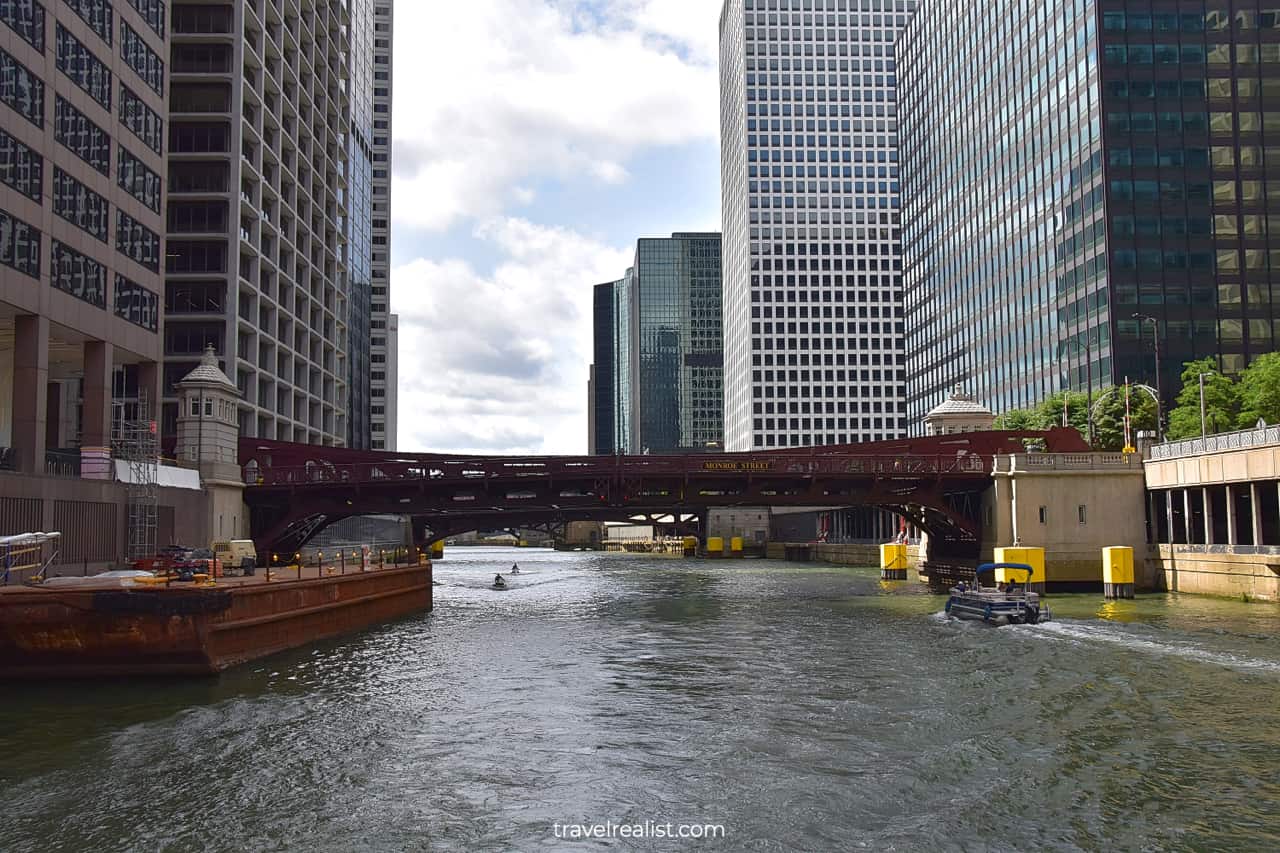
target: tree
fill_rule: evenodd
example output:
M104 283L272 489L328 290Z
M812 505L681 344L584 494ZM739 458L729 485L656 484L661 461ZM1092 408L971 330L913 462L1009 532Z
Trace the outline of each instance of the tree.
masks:
M1015 409L998 415L995 419L994 428L1000 430L1031 430L1041 428L1036 419L1036 411L1029 409Z
M1170 412L1168 424L1167 437L1173 439L1195 437L1201 434L1200 374L1204 373L1204 405L1206 430L1210 433L1232 429L1239 420L1241 405L1239 387L1220 372L1215 358L1208 357L1185 363L1181 378L1183 385L1177 397L1175 406Z
M1065 400L1069 425L1076 427L1087 439L1087 395L1077 392L1066 391L1052 393L1033 408L1011 410L998 416L995 421L995 428L1003 430L1043 430L1062 425L1064 404Z
M1110 452L1120 452L1124 447L1125 388L1121 385L1105 389L1095 401L1094 421L1095 425L1095 449ZM1131 439L1136 442L1137 432L1141 430L1155 431L1157 409L1154 398L1144 390L1131 386L1129 396Z
M1252 428L1260 418L1269 424L1280 423L1280 352L1271 352L1254 359L1240 375L1238 384L1240 407L1237 424L1240 429Z

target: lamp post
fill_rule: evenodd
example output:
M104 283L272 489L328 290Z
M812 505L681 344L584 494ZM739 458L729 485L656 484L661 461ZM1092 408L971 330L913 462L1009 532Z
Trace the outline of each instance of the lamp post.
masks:
M1082 345L1079 339L1069 338L1065 341L1073 345L1078 349L1083 347L1086 359L1087 385L1087 400L1086 405L1088 442L1091 449L1095 446L1095 436L1092 403L1092 380L1091 331L1086 330L1086 336Z
M1155 362L1155 385L1157 400L1157 439L1163 443L1163 421L1164 407L1161 383L1159 335L1159 322L1157 318L1140 313L1135 313L1131 316L1142 323L1151 323L1153 328L1153 342ZM1139 336L1141 341L1141 325Z
M1207 435L1206 422L1205 389L1205 377L1210 373L1201 372L1198 374L1199 388L1199 403L1200 411L1201 433L1202 439Z

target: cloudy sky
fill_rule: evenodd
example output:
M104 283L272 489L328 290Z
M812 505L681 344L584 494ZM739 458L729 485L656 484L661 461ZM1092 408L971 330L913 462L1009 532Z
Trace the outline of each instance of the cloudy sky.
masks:
M586 453L586 386L591 354L591 285L621 277L633 257L636 238L687 230L719 230L717 29L720 0L414 0L395 4L391 309L400 315L398 444L400 450L511 453Z

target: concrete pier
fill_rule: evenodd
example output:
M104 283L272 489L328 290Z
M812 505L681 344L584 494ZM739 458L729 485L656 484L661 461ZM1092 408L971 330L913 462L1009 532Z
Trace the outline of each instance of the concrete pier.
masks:
M1133 548L1118 546L1103 548L1102 568L1104 585L1104 598L1109 599L1134 599L1134 575Z
M907 544L893 544L881 544L880 550L881 580L906 580L908 576Z
M1004 547L994 549L994 562L1022 563L1031 566L1032 573L1029 579L1025 571L1015 570L997 569L995 580L999 583L1015 583L1025 587L1029 591L1044 594L1046 582L1045 561L1045 549L1040 547Z

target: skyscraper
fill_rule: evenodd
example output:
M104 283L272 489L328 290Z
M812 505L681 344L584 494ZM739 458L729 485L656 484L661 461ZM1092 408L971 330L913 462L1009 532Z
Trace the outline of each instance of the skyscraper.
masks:
M907 23L916 0L725 0L720 23L722 223L724 229L725 435L727 449L738 450L882 439L905 432L903 337L894 37Z
M155 418L163 327L160 311L165 133L168 42L165 3L152 0L109 3L12 1L0 3L0 468L42 475L47 468L109 480L113 407L128 408L143 396Z
M1267 180L1280 165L1280 12L1257 2L1142 3L1129 0L1043 0L970 4L926 0L899 41L909 371L909 420L915 428L954 384L965 385L994 411L1026 406L1059 389L1085 390L1132 380L1155 385L1171 401L1185 360L1213 355L1228 372L1242 368L1252 356L1275 349L1280 327L1280 182ZM1159 378L1154 333L1159 335Z
M622 279L593 288L594 359L590 383L590 449L596 453L674 452L722 448L721 235L712 233L677 233L668 238L643 238L637 242L636 261Z
M172 81L170 94L168 235L165 268L165 423L177 420L171 384L193 369L206 344L213 344L222 368L241 390L240 427L244 435L323 444L368 443L370 434L373 233L372 229L374 85L374 0L329 0L305 5L292 0L172 4Z
M593 362L590 368L588 394L588 415L589 425L588 454L611 454L617 452L616 412L617 402L615 386L617 380L616 357L616 328L617 316L615 300L619 282L610 282L593 286Z
M371 416L371 446L375 449L396 450L397 370L397 330L393 315L389 314L390 223L391 199L390 193L392 118L392 53L394 10L393 0L373 0L372 133L371 141L372 163L372 298L370 306Z

